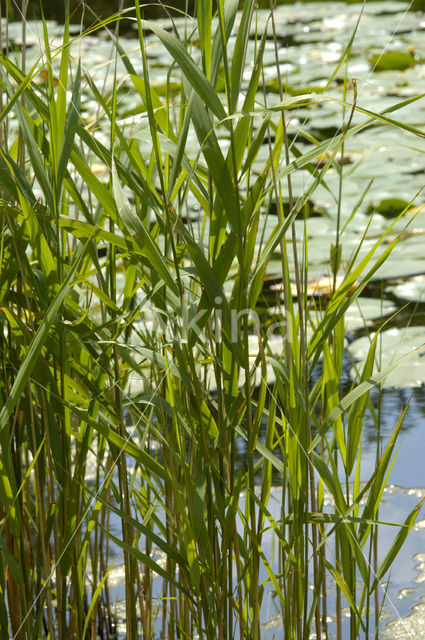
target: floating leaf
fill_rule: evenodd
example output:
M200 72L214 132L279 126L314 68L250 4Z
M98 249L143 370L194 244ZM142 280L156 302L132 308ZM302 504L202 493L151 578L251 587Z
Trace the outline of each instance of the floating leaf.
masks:
M413 52L393 51L388 51L388 52L373 55L368 59L374 71L380 71L397 70L401 71L416 65L416 60Z
M385 369L402 356L410 354L417 347L423 343L423 327L409 327L400 329L394 328L382 332L381 337L382 342L379 348L380 358L380 369ZM408 361L403 363L389 372L387 377L380 383L387 387L410 387L421 386L425 381L425 365L424 350L419 349ZM370 347L369 337L364 336L351 343L348 348L353 357L357 360L359 369L363 366ZM375 372L379 369L375 365ZM351 375L355 375L353 370Z
M393 218L398 216L398 215L409 207L409 202L403 199L399 198L384 198L376 205L370 205L368 208L368 212L371 213L376 212L387 218Z

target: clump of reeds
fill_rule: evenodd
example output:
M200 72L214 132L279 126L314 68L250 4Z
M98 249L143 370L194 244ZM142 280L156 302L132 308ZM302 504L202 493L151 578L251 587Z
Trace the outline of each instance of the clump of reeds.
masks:
M343 142L381 117L394 128L402 124L380 113L353 127L351 117L357 107L347 94L342 102L348 117L339 134L303 154L288 140L288 114L325 96L286 98L282 90L279 103L269 108L261 85L266 37L274 37L272 12L266 34L256 39L252 73L244 79L256 2L247 0L237 15L238 2L218 2L214 18L211 0L197 2L196 22L180 33L144 21L138 0L135 7L143 74L139 74L115 37L116 57L125 65L137 113L145 127L129 127L119 119L118 83L107 96L71 54L68 14L60 47L52 50L45 27L43 56L28 70L11 55L1 55L0 155L2 231L0 247L1 334L0 489L0 637L4 638L114 638L114 604L107 581L117 547L123 551L126 638L261 638L261 607L273 591L285 638L328 637L327 614L336 615L336 637L343 638L341 607L350 607L350 638L374 636L384 595L379 587L416 517L417 508L410 514L381 565L376 565L377 514L403 415L398 420L366 486L360 483L362 432L370 388L386 374L372 375L377 336L358 380L346 394L341 387L345 313L392 250L395 240L376 258L384 233L361 261L352 260L340 279L338 221L328 303L321 317L311 323L307 290L307 244L298 256L295 220L331 166L343 176ZM257 318L267 267L274 254L280 255L282 295L274 336ZM152 85L145 39L153 31L174 60L161 92ZM327 158L300 199L292 198L291 174L325 152ZM270 237L264 238L264 212L273 197L279 214ZM85 123L81 103L89 97L98 101L98 120ZM270 154L260 171L252 169L264 139ZM276 486L280 486L280 515L271 515ZM195 133L200 152L191 155L186 142ZM202 214L198 225L188 216L192 201ZM230 144L223 152L218 136L225 134ZM100 142L99 131L109 131L108 142ZM98 178L99 164L105 168L107 180ZM349 58L350 41L338 68ZM111 26L120 15L99 26Z

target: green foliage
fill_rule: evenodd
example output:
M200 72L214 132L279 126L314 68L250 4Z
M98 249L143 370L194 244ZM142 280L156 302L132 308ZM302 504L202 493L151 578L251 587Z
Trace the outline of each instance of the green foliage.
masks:
M372 567L380 501L391 467L402 414L365 487L359 481L365 412L370 404L369 393L392 368L372 374L379 333L373 340L362 373L347 392L341 385L345 330L344 315L397 244L384 232L358 261L356 253L343 275L340 271L340 229L337 225L327 306L319 318L311 320L308 280L308 245L298 254L295 221L332 166L343 181L343 142L376 122L424 135L389 116L417 96L376 114L323 94L284 98L279 80L280 102L270 109L260 88L266 37L257 38L255 59L246 88L243 80L255 2L245 2L230 60L228 44L237 15L238 2L219 0L214 20L212 2L198 2L197 27L184 38L142 18L142 8L136 0L142 78L125 55L123 60L147 127L128 128L118 116L117 77L108 96L78 63L70 74L69 15L60 49L52 53L44 24L47 88L37 85L38 64L28 72L3 54L0 58L4 104L0 126L10 126L8 142L0 148L1 201L0 282L0 372L0 610L2 638L87 638L113 623L109 581L112 570L111 544L124 555L126 637L163 638L261 638L260 614L271 588L279 601L285 638L306 638L326 632L327 586L336 584L338 615L344 603L350 608L350 638L369 633L375 592L390 568L418 514L419 504L400 527L390 550L375 572ZM338 135L305 153L290 145L285 115L327 99L370 117L353 127L350 120ZM268 333L267 322L255 323L269 263L278 255L280 266L279 280L283 292L276 332ZM145 39L152 31L172 56L172 72L160 92L151 84ZM107 142L82 118L81 103L87 95L97 100ZM312 180L298 200L293 199L291 180L304 165L312 172ZM278 215L267 237L264 221L270 198L274 198ZM202 213L199 226L184 215L193 201ZM259 170L257 162L264 137L269 140L269 153ZM274 518L271 505L280 486L280 517ZM327 158L318 172L310 163L324 153ZM53 60L60 56L58 83L53 72ZM189 136L196 136L198 152L189 150ZM105 168L105 181L96 176L95 164ZM337 68L349 57L353 36ZM237 462L241 442L245 448L243 464ZM334 506L324 508L325 489ZM276 558L266 539L273 535ZM199 34L201 47L197 58L195 45ZM401 218L408 202L395 211ZM124 53L116 39L116 56Z

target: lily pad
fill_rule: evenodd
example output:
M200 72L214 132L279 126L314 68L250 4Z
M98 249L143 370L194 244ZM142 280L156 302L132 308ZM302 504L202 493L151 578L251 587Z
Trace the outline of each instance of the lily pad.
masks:
M379 365L375 361L374 372L375 373L388 367L416 348L424 345L423 349L419 349L413 356L393 369L384 380L383 386L400 388L405 387L418 387L425 384L425 335L422 327L410 327L401 329L393 328L381 333L381 344L377 350L380 360ZM357 362L357 371L362 370L370 348L371 339L366 336L354 341L348 346L348 350ZM356 370L353 366L350 373L352 377L356 378Z
M309 198L305 203L303 207L298 216L298 218L302 218L305 219L313 217L323 217L326 212L323 206L317 205ZM286 198L282 198L282 205L284 217L288 216L291 210L289 198L285 197ZM270 204L269 210L269 214L275 216L279 215L279 210L276 202L273 200Z
M387 300L383 300L376 298L361 298L360 296L355 304L351 305L345 314L345 326L347 331L353 331L361 328L370 325L372 321L387 315L395 311L396 307L393 303Z
M399 241L389 257L375 273L373 279L376 280L399 279L417 275L425 272L425 257L423 248L424 242L422 235L414 235L405 239Z
M387 290L401 300L411 301L425 303L425 277L422 275L418 275L396 285L387 288Z
M403 199L399 198L384 198L376 205L370 205L368 208L368 213L372 213L376 212L380 214L386 218L392 218L396 217L404 210L408 208L409 202Z
M402 70L404 70L415 65L417 63L413 52L395 51L389 51L382 54L376 54L369 57L368 59L373 71Z

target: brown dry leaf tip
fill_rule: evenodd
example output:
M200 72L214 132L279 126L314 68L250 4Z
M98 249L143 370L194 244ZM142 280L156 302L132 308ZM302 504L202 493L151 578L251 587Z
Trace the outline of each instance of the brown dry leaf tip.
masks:
M41 80L43 84L48 84L49 80L49 75L47 70L43 69L42 69L39 74ZM55 75L53 78L53 82L54 86L57 86L59 82L59 80Z

